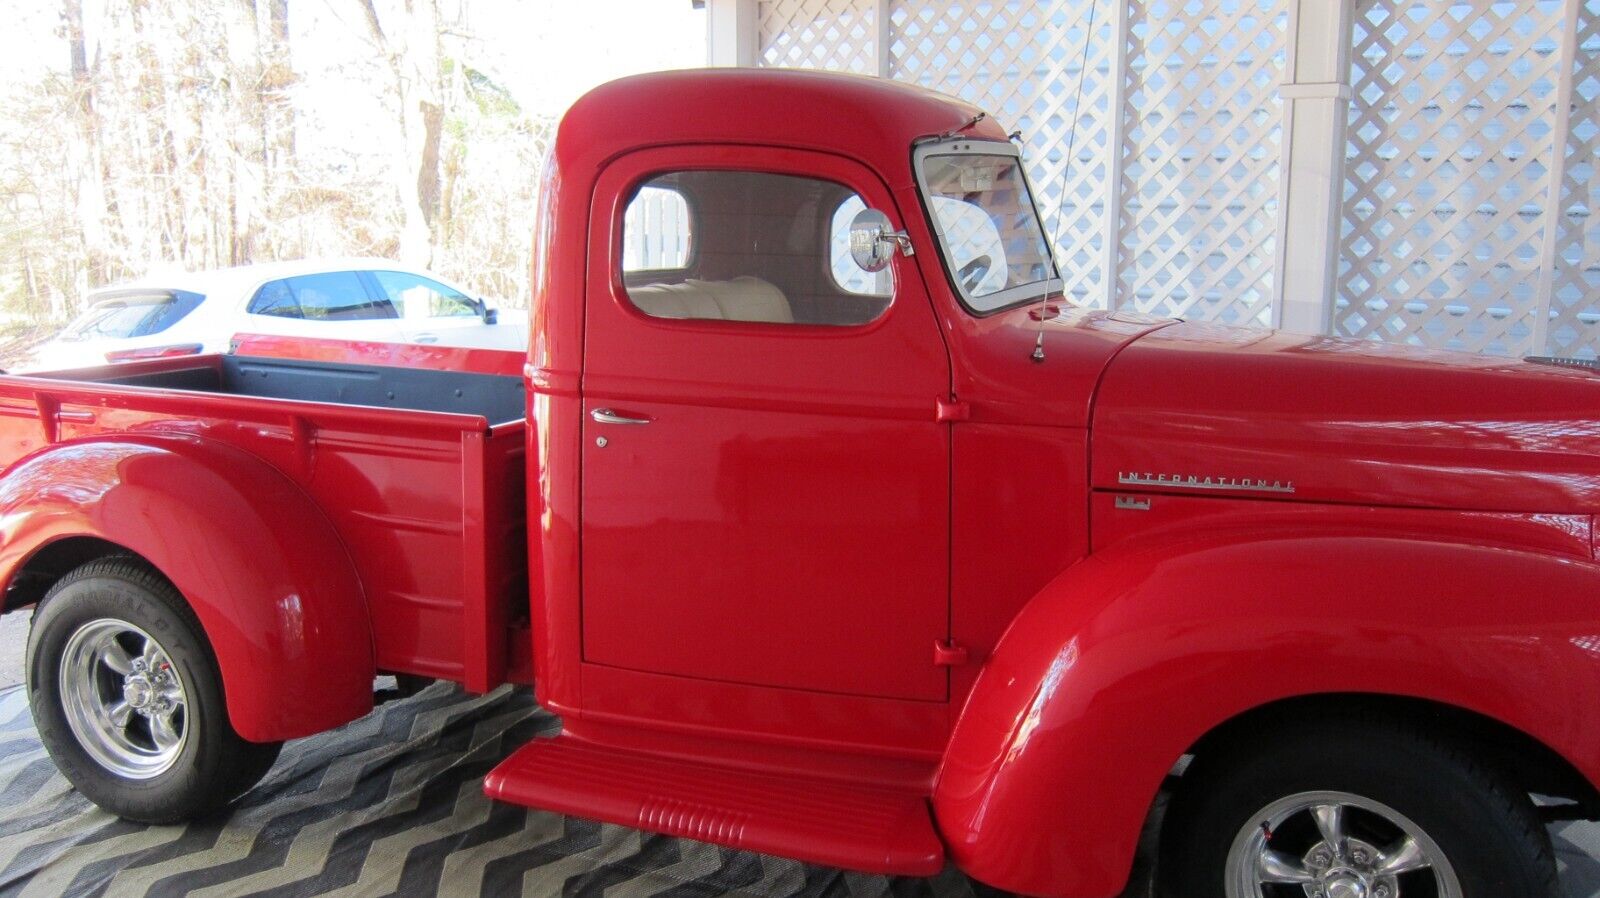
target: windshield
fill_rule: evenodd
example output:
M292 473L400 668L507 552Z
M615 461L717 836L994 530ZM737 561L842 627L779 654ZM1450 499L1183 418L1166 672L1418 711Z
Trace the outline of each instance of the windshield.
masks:
M967 307L975 313L985 313L1034 299L1059 288L1059 280L1017 155L976 149L974 144L928 145L917 153L918 175L949 271Z
M119 339L152 335L166 330L198 306L204 297L195 293L174 290L168 291L129 293L98 301L64 330L59 339L70 341L79 341L110 338Z

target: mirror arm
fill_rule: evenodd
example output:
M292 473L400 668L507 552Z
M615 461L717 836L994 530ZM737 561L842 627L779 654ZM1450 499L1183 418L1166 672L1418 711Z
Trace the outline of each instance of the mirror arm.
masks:
M884 234L881 239L891 242L897 245L902 255L907 257L914 256L915 252L913 244L911 239L906 231L902 230Z

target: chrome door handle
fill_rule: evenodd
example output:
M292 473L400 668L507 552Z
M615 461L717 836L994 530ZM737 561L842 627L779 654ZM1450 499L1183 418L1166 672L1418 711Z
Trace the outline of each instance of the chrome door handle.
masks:
M604 424L641 425L651 423L651 418L638 418L620 415L608 408L598 408L591 411L591 417L595 422Z

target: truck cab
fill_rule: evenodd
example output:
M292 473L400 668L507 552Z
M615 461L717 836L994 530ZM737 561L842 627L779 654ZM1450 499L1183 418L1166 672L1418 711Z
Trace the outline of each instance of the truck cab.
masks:
M1255 758L1243 734L1266 722L1314 756L1438 737L1506 760L1539 728L1517 700L1469 699L1434 677L1478 652L1461 641L1464 615L1593 629L1595 607L1521 586L1511 614L1500 589L1469 571L1485 553L1593 586L1596 421L1565 429L1574 409L1600 410L1598 386L1586 372L1081 310L1063 291L1018 147L984 111L920 89L839 75L729 71L662 74L608 84L578 102L562 121L547 175L537 250L530 420L534 420L536 684L539 700L564 717L562 736L525 747L490 777L491 796L861 869L929 873L949 854L962 868L992 884L1039 895L1115 895L1123 887L1141 830L1163 782L1191 763L1194 774L1174 805L1175 827L1227 828L1226 845L1174 838L1167 867L1200 874L1170 891L1200 895L1359 888L1362 894L1472 894L1471 875L1406 848L1427 834L1405 815L1335 801L1261 802L1261 808L1216 810L1201 778L1221 780ZM1588 803L1599 742L1525 757L1507 777L1560 780L1578 805ZM1595 667L1587 653L1556 647L1593 695ZM1270 804L1292 838L1250 842ZM1492 486L1463 472L1469 456L1509 470ZM1536 440L1544 451L1534 465L1510 457ZM931 797L931 832L914 808Z
M34 711L58 764L98 802L134 819L173 819L225 801L255 781L282 740L340 724L370 709L373 674L456 679L475 692L528 681L563 729L516 749L484 781L492 798L850 869L930 876L951 862L980 881L1025 894L1088 898L1122 891L1143 833L1155 831L1166 895L1553 898L1559 891L1545 822L1600 814L1600 608L1593 516L1600 503L1600 384L1590 366L1473 357L1091 310L1064 288L1019 149L995 120L968 104L905 84L819 73L726 70L645 75L598 87L566 113L547 161L536 225L530 348L527 359L278 345L244 342L233 354L36 378L1 378L0 572L8 609L39 605L29 659ZM237 747L220 768L203 746ZM246 510L251 530L216 526Z

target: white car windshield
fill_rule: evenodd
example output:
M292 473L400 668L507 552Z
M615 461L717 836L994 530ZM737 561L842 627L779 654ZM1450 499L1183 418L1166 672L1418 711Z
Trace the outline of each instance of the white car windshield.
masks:
M932 145L917 154L918 176L939 238L946 265L967 307L976 313L986 313L1040 297L1059 286L1056 270L1018 157L1014 154L970 151L973 144L962 144L960 152Z

